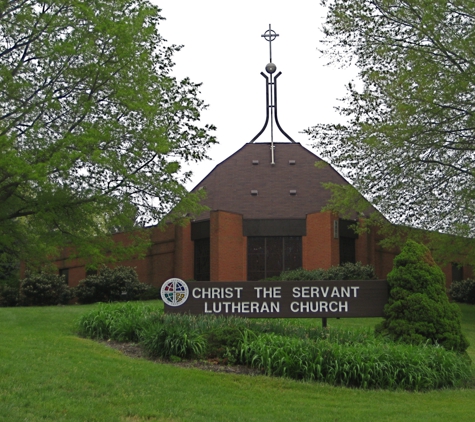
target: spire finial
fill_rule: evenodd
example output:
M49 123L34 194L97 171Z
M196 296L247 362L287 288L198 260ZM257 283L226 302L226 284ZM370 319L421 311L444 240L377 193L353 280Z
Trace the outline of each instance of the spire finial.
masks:
M262 37L269 42L269 47L270 63L272 63L272 41L273 41L280 35L271 29L271 24L269 24L269 29L262 35L260 36Z

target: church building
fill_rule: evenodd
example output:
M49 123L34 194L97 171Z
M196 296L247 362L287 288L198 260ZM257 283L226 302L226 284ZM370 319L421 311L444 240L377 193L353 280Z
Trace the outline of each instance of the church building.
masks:
M152 245L145 258L121 263L136 267L140 281L158 287L167 279L177 277L184 280L215 281L250 281L273 277L285 270L301 268L308 269L328 268L347 262L371 264L378 278L384 278L392 268L394 254L382 249L374 233L367 233L357 236L352 228L356 221L340 219L337 215L321 211L331 196L321 183L349 184L329 165L315 166L321 159L291 138L280 126L277 111L277 80L281 73L274 74L277 68L270 60L263 75L266 85L266 118L263 128L250 142L219 164L195 187L194 191L205 189L206 197L202 202L209 210L197 216L186 226L170 225L163 231L157 228L151 228ZM86 277L85 265L78 260L72 261L65 257L57 262L61 274L65 274L71 287ZM270 142L255 142L269 125L271 136ZM273 142L274 125L289 142ZM278 35L270 27L263 36L270 44ZM124 234L116 234L115 238L118 242L124 239ZM446 274L453 280L447 269Z

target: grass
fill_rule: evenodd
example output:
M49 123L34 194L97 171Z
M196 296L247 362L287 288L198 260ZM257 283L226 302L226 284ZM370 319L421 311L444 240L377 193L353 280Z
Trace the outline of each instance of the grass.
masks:
M433 391L428 393L418 393L356 390L261 376L254 377L210 372L154 363L146 360L129 358L94 341L78 338L72 330L75 319L97 305L80 306L25 308L0 308L0 421L263 421L422 421L473 421L473 404L475 400L475 389ZM463 328L472 345L467 352L475 362L475 306L461 305L463 313ZM332 320L328 324L346 327L375 325L376 319ZM320 320L291 320L292 324L321 324ZM152 306L160 306L158 302L152 302Z

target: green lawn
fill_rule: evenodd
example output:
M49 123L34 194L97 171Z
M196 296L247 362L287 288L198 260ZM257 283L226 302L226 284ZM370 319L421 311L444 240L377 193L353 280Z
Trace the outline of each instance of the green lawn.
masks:
M25 308L0 308L0 420L11 421L243 421L467 421L474 420L475 390L446 390L423 393L368 391L330 387L325 385L258 376L233 375L181 368L126 357L119 352L92 341L76 337L72 328L77 317L94 306L77 306ZM468 351L475 363L475 306L462 306L464 331L473 345ZM350 326L375 325L376 319L351 319L345 320L328 320L331 326ZM321 325L321 320L313 321L304 321Z

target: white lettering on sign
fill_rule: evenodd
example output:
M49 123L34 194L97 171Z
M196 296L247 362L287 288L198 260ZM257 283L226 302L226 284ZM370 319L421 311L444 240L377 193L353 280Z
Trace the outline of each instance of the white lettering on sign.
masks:
M241 297L241 292L243 289L243 287L214 287L210 288L192 288L192 294L193 298L198 299L231 299L235 298L240 299Z
M254 289L256 293L256 297L259 298L281 298L281 287L254 287Z
M330 312L334 313L339 312L348 312L348 301L333 301L329 302L325 301L306 301L304 302L291 302L290 306L290 310L295 313L324 312Z
M357 297L359 286L353 286L341 287L335 286L333 287L330 295L329 295L330 289L330 287L304 286L306 287L292 287L292 296L295 298L319 298L321 297L326 298L329 296L334 299L334 297L341 298L346 298Z
M210 314L231 313L280 313L280 302L210 302L204 302L204 313Z

